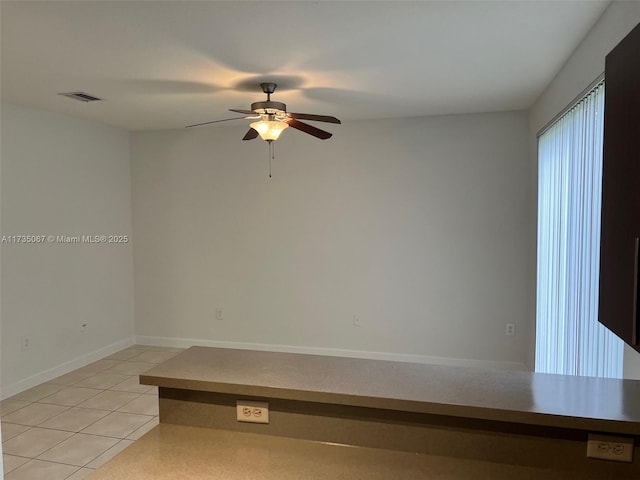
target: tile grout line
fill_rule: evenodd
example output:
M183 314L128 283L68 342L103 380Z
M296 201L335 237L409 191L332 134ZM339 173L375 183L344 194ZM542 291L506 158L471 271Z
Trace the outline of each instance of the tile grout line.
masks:
M91 468L86 466L88 465L107 451L114 447L123 440L126 440L118 437L108 437L100 436L103 438L117 439L118 441L114 444L98 454L94 457L90 459L87 463L83 465L78 467L78 465L66 463L58 461L48 460L40 458L43 455L60 444L80 434L80 432L76 432L71 436L48 449L40 454L36 457L32 458L32 460L37 460L60 464L70 466L81 468ZM87 435L86 433L82 435ZM27 458L26 456L22 458Z
M55 383L56 379L43 383L0 402L4 404L14 401L27 403L19 408L11 411L2 416L2 423L23 427L26 429L2 442L3 444L24 434L35 428L56 432L63 432L70 435L33 456L6 454L26 461L11 471L12 477L14 472L22 469L32 461L44 462L76 468L67 478L71 477L83 469L94 470L99 467L88 467L91 463L117 446L123 444L123 450L143 436L159 422L159 412L155 414L148 414L150 406L146 401L147 397L157 399L158 392L152 386L140 391L139 378L145 371L158 365L178 354L182 349L168 349L133 345L102 359L96 361L60 376L77 374L84 378L70 377L74 382ZM77 437L78 435L109 439L116 442L93 457L81 466L54 460L46 460L41 457L65 442ZM142 423L124 434L110 435L84 432L113 413L133 416L133 424L142 421ZM103 416L90 422L77 431L64 429L64 419L59 422L62 427L53 427L41 426L60 416L73 411L79 409L104 413ZM35 425L27 425L3 419L26 408L48 406L64 407L63 410L45 418ZM45 399L61 394L62 402L66 401L63 392L70 388L79 388L97 390L94 394L73 405L57 403L47 403ZM124 403L115 402L117 407L101 408L82 406L81 405L107 392L113 392L116 398L120 393L124 397L130 396ZM78 385L84 382L90 383L90 379L103 375L118 375L124 379L114 384L102 387ZM45 385L51 385L60 389L35 400L25 399L20 401L20 395ZM132 348L138 351L132 356L126 359L110 358ZM142 413L120 410L135 402L141 402L138 409L146 412ZM126 382L131 382L120 390L116 388ZM68 392L69 401L73 401L73 393ZM108 361L106 368L98 362ZM132 364L141 364L132 368ZM91 371L82 371L88 367ZM88 451L91 456L95 452ZM146 367L143 371L136 371Z

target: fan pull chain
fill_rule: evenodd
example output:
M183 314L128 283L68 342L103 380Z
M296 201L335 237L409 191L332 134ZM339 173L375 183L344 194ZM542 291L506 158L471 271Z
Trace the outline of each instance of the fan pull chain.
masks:
M272 141L268 141L269 145L269 178L273 177L272 176L272 172L271 174L272 168L272 160L275 160L275 156L274 149L273 141L271 140Z

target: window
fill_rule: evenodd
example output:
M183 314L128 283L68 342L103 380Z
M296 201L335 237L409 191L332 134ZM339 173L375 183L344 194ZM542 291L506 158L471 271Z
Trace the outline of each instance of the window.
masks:
M604 93L604 83L600 82L597 86L541 135L538 141L538 226L536 372L618 378L622 378L623 342L598 322L599 267Z

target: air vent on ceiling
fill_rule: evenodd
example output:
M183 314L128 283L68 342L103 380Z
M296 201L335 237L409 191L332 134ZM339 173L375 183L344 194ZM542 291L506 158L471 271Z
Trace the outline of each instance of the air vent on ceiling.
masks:
M68 93L59 93L59 95L65 96L79 101L86 102L100 101L103 100L99 98L88 94L83 92L70 92Z

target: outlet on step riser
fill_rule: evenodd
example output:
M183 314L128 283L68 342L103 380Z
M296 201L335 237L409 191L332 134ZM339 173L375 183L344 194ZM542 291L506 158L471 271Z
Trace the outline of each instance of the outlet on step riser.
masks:
M260 402L237 400L236 405L237 421L241 422L269 424L269 411L268 402Z
M25 335L21 337L21 350L24 351L29 350L31 346L31 340L29 336L27 335Z
M633 452L634 442L633 438L594 434L589 434L587 450L587 457L605 460L624 462L633 462Z

